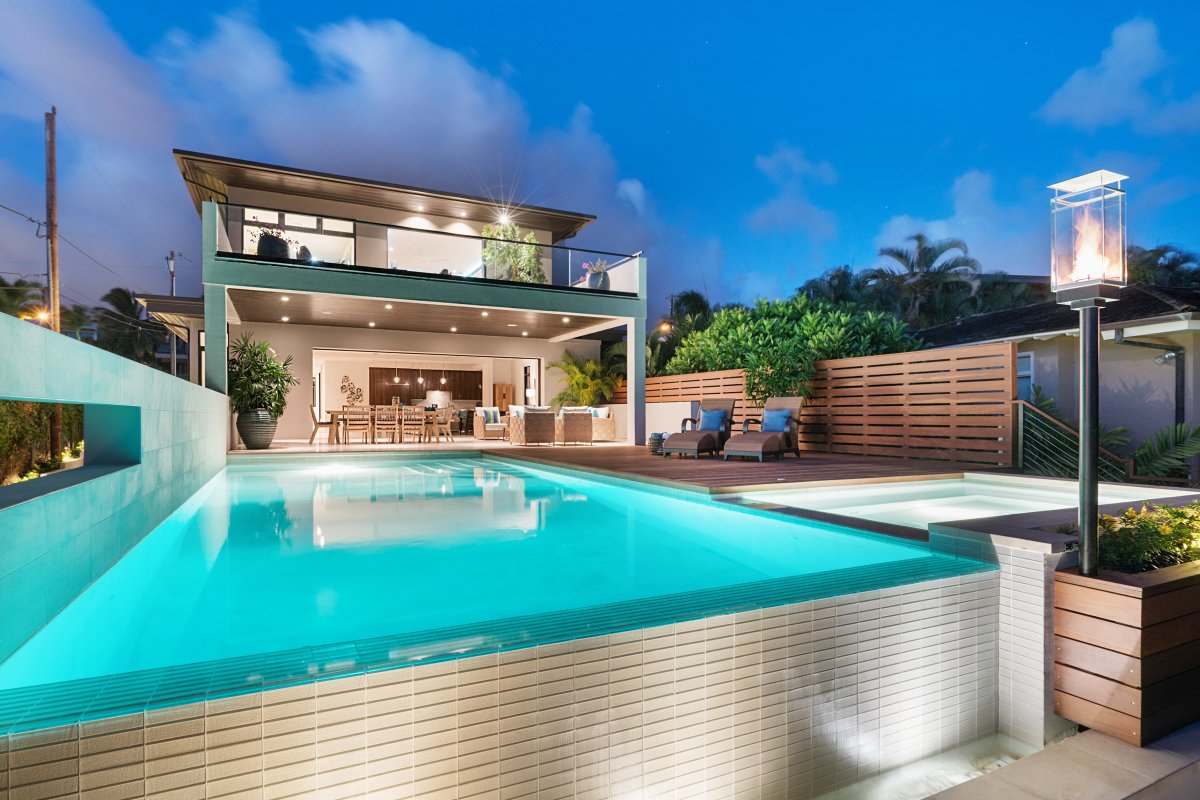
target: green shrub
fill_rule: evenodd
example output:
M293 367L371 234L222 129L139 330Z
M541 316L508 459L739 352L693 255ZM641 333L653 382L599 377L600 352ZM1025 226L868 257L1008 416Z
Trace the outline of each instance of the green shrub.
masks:
M811 300L804 294L789 299L757 302L751 309L739 306L724 308L715 313L711 324L703 330L694 332L681 342L665 369L665 374L681 374L732 369L744 369L747 395L759 404L773 396L808 396L814 371L814 362L819 360L872 355L917 349L921 343L910 334L905 324L888 314L834 306L826 302Z
M1200 558L1200 502L1194 502L1185 506L1175 507L1146 504L1140 511L1132 508L1119 516L1101 515L1099 523L1098 553L1100 566L1124 572L1136 573L1186 563Z

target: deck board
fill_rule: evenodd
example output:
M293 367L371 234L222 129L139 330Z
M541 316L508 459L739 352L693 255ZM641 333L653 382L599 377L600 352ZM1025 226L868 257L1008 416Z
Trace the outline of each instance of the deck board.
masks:
M947 475L960 475L965 471L980 471L975 467L949 462L807 452L799 458L789 456L780 461L763 462L704 458L698 459L652 456L645 447L611 446L607 447L515 447L495 450L492 454L554 465L641 478L651 481L686 485L699 491L719 493L783 487L794 484L814 485L852 481L866 482Z

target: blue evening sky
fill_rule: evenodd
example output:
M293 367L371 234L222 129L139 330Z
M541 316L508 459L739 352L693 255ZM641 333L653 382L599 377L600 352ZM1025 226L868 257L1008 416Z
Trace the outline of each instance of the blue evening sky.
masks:
M1047 272L1049 183L1101 167L1128 173L1130 241L1147 245L1168 241L1200 250L1200 55L1194 45L1200 7L1190 3L822 3L766 4L540 3L495 4L278 2L160 6L102 1L94 6L72 0L74 32L63 34L3 10L3 39L33 40L74 65L46 79L12 57L0 59L15 109L0 118L0 175L36 187L42 163L34 97L56 101L75 134L64 137L66 167L83 174L76 188L104 199L72 205L70 227L116 270L156 287L163 248L196 249L195 220L167 153L170 145L466 191L505 192L529 202L597 213L601 218L579 243L648 251L656 301L679 288L705 288L717 302L788 293L803 280L835 265L873 266L878 248L918 231L963 237L988 268L1026 274ZM115 65L73 102L71 87L95 72L87 58ZM114 207L137 219L119 237L97 219L121 219ZM92 271L75 274L92 295L113 281ZM143 199L150 174L165 186L152 208ZM127 111L111 117L101 104L109 91ZM0 190L0 203L21 202L22 190ZM26 194L35 211L40 194Z

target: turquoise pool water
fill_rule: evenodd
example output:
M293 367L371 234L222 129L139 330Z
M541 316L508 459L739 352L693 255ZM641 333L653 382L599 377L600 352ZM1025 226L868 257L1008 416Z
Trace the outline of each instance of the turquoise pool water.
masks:
M983 564L931 554L925 545L818 523L784 519L675 494L531 469L495 458L331 461L327 458L229 466L0 666L0 722L29 721L31 704L67 719L85 712L58 687L68 681L93 690L85 713L106 711L96 693L113 695L113 708L130 708L330 674L490 651L719 613L987 569Z

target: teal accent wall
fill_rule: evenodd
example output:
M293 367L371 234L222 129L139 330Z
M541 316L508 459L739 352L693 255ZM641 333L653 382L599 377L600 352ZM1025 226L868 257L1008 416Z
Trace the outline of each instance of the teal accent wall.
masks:
M15 318L0 314L0 398L84 404L85 466L0 489L0 661L6 657L59 612L225 465L228 415L225 396Z

